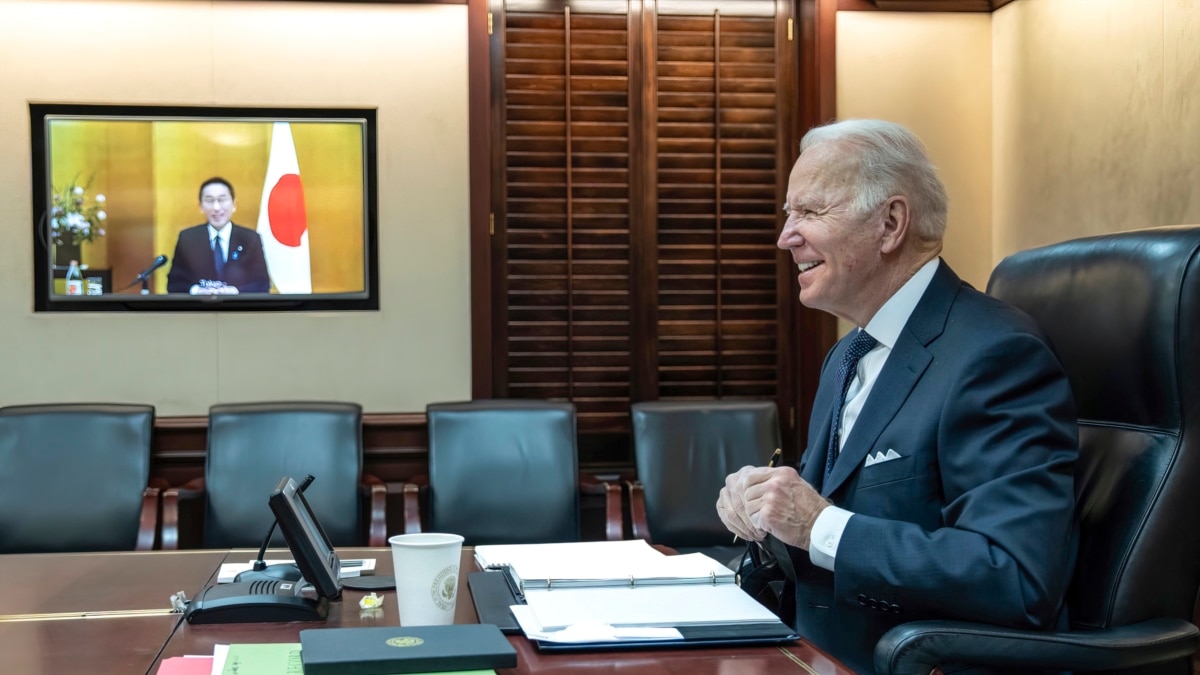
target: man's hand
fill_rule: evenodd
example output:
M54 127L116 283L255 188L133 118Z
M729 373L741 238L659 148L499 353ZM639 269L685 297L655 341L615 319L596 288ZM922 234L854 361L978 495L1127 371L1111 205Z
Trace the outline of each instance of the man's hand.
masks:
M767 532L787 544L807 550L810 544L812 527L821 511L830 504L790 467L772 468L745 467L727 478L718 501L718 512L724 525L739 536L754 541L761 540Z
M759 529L751 523L745 507L744 491L746 483L746 476L750 473L767 469L745 466L737 472L726 477L726 486L721 490L716 506L718 514L723 524L738 537L747 541L761 541L768 533Z

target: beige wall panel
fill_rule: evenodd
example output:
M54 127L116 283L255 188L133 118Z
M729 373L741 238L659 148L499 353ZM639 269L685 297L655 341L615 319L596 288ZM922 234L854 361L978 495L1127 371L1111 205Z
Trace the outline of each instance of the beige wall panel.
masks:
M244 54L216 54L214 72L218 88L233 101L303 105L378 107L381 313L278 316L226 315L220 317L222 353L221 400L329 397L361 401L374 410L421 410L428 401L470 398L470 356L466 46L466 8L462 6L368 6L237 2L216 4L215 23L226 29L222 38L246 46ZM280 383L277 363L287 363L301 376Z
M0 0L0 63L23 66L0 69L0 232L11 245L0 248L0 351L0 404L79 399L153 402L161 415L198 414L215 402L268 399L333 398L362 402L369 411L415 411L430 401L470 397L466 7L263 2L85 2ZM33 314L32 309L32 214L27 101L342 107L377 107L381 311L359 313ZM155 214L161 227L199 223L195 178L176 166L180 195L178 212ZM255 225L259 185L239 198L238 222ZM161 177L161 155L144 173ZM46 40L46 25L55 27L53 44Z
M1163 118L1164 135L1162 193L1158 218L1165 223L1200 223L1200 3L1195 0L1164 0L1164 95Z
M6 244L0 248L0 404L40 401L91 400L154 402L164 414L199 411L218 389L213 370L216 360L216 323L205 315L169 316L134 313L119 315L50 315L33 313L32 221L28 102L178 102L198 94L210 99L210 29L207 5L193 2L71 2L0 0L0 103L0 232Z
M904 124L921 138L930 153L950 196L950 209L943 256L962 278L982 289L991 268L991 24L987 14L860 12L844 11L837 14L837 106L839 118L881 118Z
M1171 121L1163 111L1178 107L1179 94L1164 93L1164 33L1185 40L1180 28L1166 26L1162 0L1019 0L994 14L994 37L996 70L994 246L996 260L1017 250L1082 236L1178 222L1186 194L1166 187L1168 147L1178 143L1196 149L1195 126L1187 138L1177 111ZM1174 22L1200 12L1200 3L1175 3ZM1180 44L1177 48L1195 55L1200 47Z

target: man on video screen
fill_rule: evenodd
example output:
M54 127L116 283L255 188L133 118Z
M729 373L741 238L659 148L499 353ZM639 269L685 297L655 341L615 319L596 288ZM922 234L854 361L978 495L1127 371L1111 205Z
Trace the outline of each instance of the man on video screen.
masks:
M207 219L206 223L186 228L180 231L167 282L168 293L189 293L193 295L209 295L270 292L270 283L261 240L257 231L231 223L231 218L236 209L234 189L228 181L218 176L207 180L200 186L199 197L200 209Z

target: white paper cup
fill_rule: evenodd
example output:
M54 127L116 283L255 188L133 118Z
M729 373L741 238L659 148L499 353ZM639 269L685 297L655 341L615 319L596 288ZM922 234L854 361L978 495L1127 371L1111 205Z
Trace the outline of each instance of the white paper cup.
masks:
M460 535L440 533L416 533L391 536L388 540L392 550L399 617L401 626L430 625L447 625L453 623L459 582L459 564L464 538Z

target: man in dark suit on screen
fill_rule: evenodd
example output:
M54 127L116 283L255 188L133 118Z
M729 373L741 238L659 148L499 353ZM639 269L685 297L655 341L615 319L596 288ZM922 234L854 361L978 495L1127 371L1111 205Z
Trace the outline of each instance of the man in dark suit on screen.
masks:
M203 182L199 192L200 209L207 219L207 223L187 228L180 232L167 281L168 293L190 293L194 295L252 293L265 293L270 291L270 283L260 236L254 230L233 224L231 218L236 209L234 189L230 183L222 178L215 177Z
M963 283L940 257L948 207L945 191L920 141L900 125L872 120L852 120L810 130L789 180L786 222L777 244L793 256L803 305L829 312L856 325L827 355L810 418L807 446L798 468L744 468L729 476L716 504L722 520L733 533L792 559L796 570L796 627L801 635L857 671L871 673L874 646L881 635L896 624L931 618L976 620L1001 625L1050 629L1066 627L1064 596L1077 552L1073 472L1079 443L1073 394L1059 361L1031 317Z

